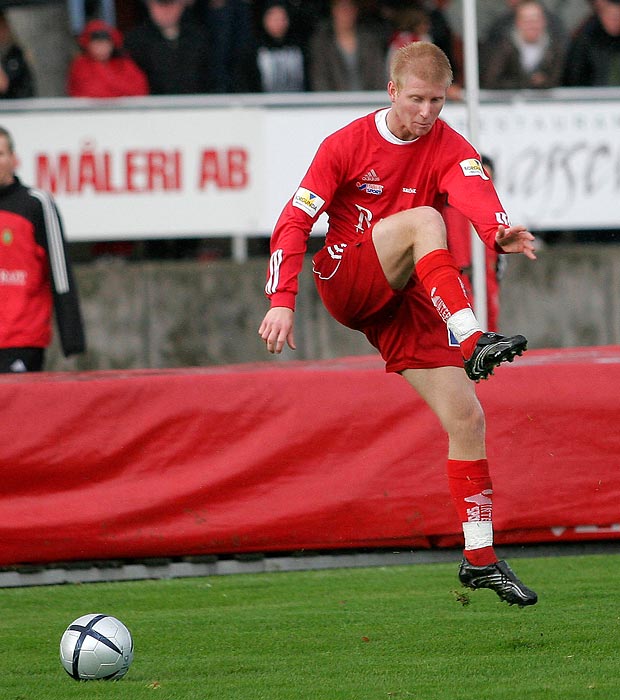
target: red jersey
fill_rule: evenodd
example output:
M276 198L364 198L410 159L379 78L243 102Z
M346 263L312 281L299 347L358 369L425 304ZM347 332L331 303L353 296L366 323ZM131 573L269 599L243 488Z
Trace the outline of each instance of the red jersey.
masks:
M268 281L265 290L273 305L294 308L298 285L297 278L302 268L308 237L319 214L325 211L330 219L325 246L350 245L375 222L397 212L426 205L441 211L449 194L451 203L471 221L483 241L489 248L500 251L495 245L495 237L499 223L508 227L508 218L499 200L493 185L482 169L479 155L471 144L442 120L438 119L428 134L408 142L398 140L386 132L385 119L388 110L383 109L358 119L327 137L320 146L296 193L285 207L278 220L271 239L271 257Z

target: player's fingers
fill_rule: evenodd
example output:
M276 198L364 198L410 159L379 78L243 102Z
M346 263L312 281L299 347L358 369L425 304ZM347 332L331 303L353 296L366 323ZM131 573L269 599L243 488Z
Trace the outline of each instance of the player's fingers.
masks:
M276 326L268 324L263 330L261 336L265 342L268 350L271 353L280 353L284 344L286 336L284 332Z
M280 329L275 338L274 345L273 344L274 349L271 351L277 354L281 353L286 341L287 337L287 333L284 329Z
M287 337L287 341L289 346L292 350L296 350L296 346L294 338L294 334L292 330L291 330Z

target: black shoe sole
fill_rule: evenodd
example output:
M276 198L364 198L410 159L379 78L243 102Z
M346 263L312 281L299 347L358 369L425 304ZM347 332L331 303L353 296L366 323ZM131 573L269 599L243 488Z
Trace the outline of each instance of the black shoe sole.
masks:
M500 351L495 355L490 355L484 359L489 361L479 370L475 372L470 370L465 362L465 370L469 378L476 382L487 379L493 374L496 367L505 362L512 362L516 356L520 356L527 350L527 341L524 337L519 343L515 343L511 346Z

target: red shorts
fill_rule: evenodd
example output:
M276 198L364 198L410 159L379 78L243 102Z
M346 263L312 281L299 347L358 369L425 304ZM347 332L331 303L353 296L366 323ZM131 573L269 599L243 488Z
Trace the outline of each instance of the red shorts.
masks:
M318 291L326 308L335 319L346 326L364 333L372 345L378 349L386 364L386 372L399 372L405 369L433 368L444 366L463 366L463 359L458 345L447 329L415 274L403 290L397 292L391 288L381 267L372 239L372 228L355 243L344 246L332 245L324 247L313 257L313 270Z

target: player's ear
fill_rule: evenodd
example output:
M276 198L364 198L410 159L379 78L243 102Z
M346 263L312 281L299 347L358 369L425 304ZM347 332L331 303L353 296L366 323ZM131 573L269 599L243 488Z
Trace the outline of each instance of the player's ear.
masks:
M391 79L388 83L387 90L388 94L390 97L391 102L394 103L396 99L398 91L396 85Z

